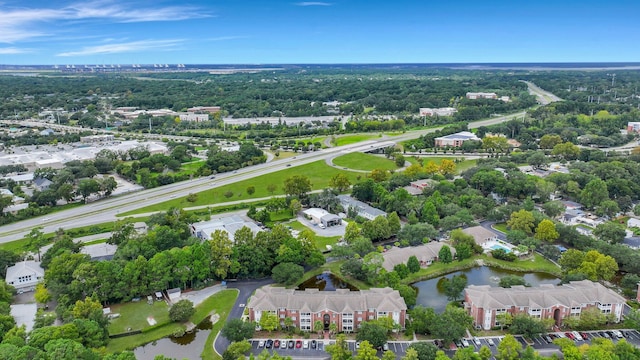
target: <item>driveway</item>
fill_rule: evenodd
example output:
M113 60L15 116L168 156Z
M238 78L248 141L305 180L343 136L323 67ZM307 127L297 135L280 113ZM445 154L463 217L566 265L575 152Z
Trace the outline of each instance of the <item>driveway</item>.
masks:
M239 291L237 299L228 316L226 321L236 318L241 318L243 314L246 304L250 296L258 288L273 283L271 278L260 280L252 280L233 282L227 282L227 289L238 289ZM214 342L214 349L220 356L226 350L230 343L227 339L218 333Z
M344 220L341 225L331 226L324 229L320 228L317 224L315 224L308 220L303 216L298 216L297 220L302 224L307 227L313 231L319 236L325 237L344 236L346 227L346 223Z
M493 228L492 226L497 222L493 221L481 221L479 225L495 234L499 240L506 241L506 234Z

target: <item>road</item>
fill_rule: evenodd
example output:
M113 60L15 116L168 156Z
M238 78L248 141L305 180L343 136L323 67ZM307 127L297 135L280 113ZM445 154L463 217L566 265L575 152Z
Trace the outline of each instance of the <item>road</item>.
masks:
M215 179L207 177L185 181L102 200L79 207L49 214L43 216L6 225L0 227L0 243L5 243L23 238L32 228L42 226L45 233L52 232L60 228L69 229L81 226L93 225L118 220L117 214L164 202L173 198L185 197L190 193L196 193L293 167L299 166L331 157L336 154L358 151L365 151L387 146L391 143L388 139L382 138L358 143L325 149L250 167L227 173L216 175ZM522 117L526 112L522 112L469 123L469 128L476 128L482 126L487 126ZM410 132L393 137L394 142L399 142L415 138L433 132L443 127L428 129Z
M538 87L538 86L530 82L526 81L521 81L527 84L530 94L536 96L538 101L541 105L546 105L552 102L562 101L562 99L555 95Z

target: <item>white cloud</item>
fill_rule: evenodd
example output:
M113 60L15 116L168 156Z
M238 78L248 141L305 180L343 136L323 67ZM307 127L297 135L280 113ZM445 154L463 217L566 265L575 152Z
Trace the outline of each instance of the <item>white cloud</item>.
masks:
M322 2L297 2L299 3L295 3L295 5L300 6L329 6L333 5L332 3Z
M0 54L2 55L21 54L31 52L31 49L20 48L12 47L7 47L5 48L0 48Z
M56 54L56 56L64 57L81 56L103 54L125 53L130 52L137 52L151 50L164 50L166 51L174 49L184 40L175 39L171 40L145 40L122 43L102 45L86 47L80 50L60 53Z
M97 20L102 20L106 22L125 23L160 21L177 21L189 19L210 17L214 15L202 9L190 6L172 6L153 8L138 7L134 2L118 3L111 1L88 1L90 2L77 3L64 7L54 9L46 8L7 8L0 4L0 43L12 43L57 34L71 22Z

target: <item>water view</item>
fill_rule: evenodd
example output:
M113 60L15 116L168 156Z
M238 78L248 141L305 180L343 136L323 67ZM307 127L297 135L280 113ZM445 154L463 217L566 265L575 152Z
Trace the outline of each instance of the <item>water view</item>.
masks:
M133 350L137 360L153 360L156 355L164 355L169 358L184 359L199 360L207 338L211 332L212 324L208 316L192 331L180 337L166 337L143 346L138 347Z
M298 290L313 289L318 289L321 291L334 291L337 289L348 289L352 291L358 291L359 289L340 278L329 272L325 272L321 274L311 278L300 284L297 288Z
M536 286L542 284L559 284L560 280L552 275L544 273L522 273L482 266L460 271L443 276L415 283L413 285L418 291L417 304L434 308L436 312L443 312L448 302L447 298L440 286L444 278L451 278L454 276L462 275L466 276L468 285L489 285L497 287L501 277L508 275L516 275L523 276L526 282L532 286Z

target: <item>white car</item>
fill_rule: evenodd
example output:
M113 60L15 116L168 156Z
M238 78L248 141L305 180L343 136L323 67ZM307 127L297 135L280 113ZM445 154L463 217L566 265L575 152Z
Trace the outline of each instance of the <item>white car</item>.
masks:
M481 343L480 338L479 340L476 336L475 338L474 336L473 341L476 344L474 345L481 346Z
M490 346L494 346L495 344L493 340L493 339L490 338L486 340L489 345Z
M461 339L462 345L465 347L469 347L470 344L469 343L467 340L468 339L463 339L465 338Z
M261 348L263 348L265 346L265 342L264 340L260 340L258 343L258 347Z
M280 348L282 349L286 349L287 347L287 340L283 339L282 339L280 344Z
M583 339L581 335L576 331L573 331L572 333L574 336L576 341L583 341Z
M303 343L303 347L304 349L308 349L309 347L309 342L308 340L304 340Z

